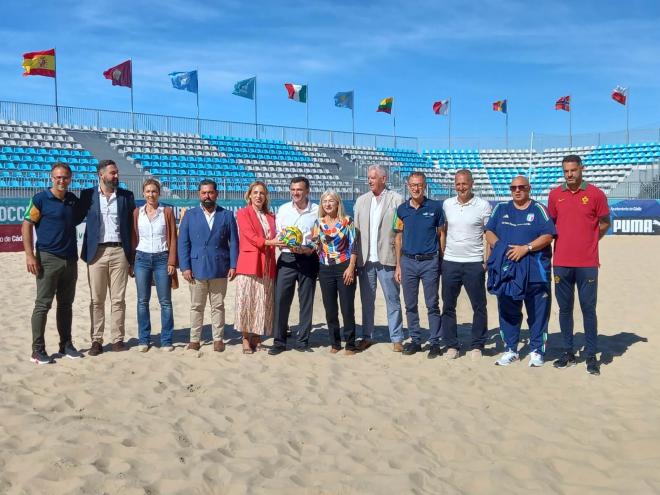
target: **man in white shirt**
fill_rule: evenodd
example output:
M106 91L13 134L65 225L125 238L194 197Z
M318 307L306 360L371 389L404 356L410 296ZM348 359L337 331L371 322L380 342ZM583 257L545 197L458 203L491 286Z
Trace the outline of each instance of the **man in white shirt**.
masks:
M96 356L103 352L103 337L105 325L105 302L109 288L111 306L111 335L113 352L126 350L124 343L125 331L125 290L128 276L133 264L134 256L131 240L135 202L133 192L119 187L119 171L117 165L111 160L102 160L98 165L99 186L81 191L79 206L81 215L86 217L86 227L83 239L81 258L88 264L88 278L90 289L91 338L92 342L89 355Z
M446 219L446 243L442 268L442 298L443 302L442 325L443 340L446 347L445 359L456 359L459 354L459 345L457 335L456 306L461 287L465 287L473 309L471 358L481 357L487 334L487 317L485 279L485 260L488 256L488 247L484 248L484 238L485 228L491 213L490 203L473 195L473 178L470 170L462 169L455 173L455 188L457 195L444 201L443 208Z
M370 191L357 198L354 209L354 221L358 243L358 256L357 261L362 309L362 338L358 344L358 349L364 351L373 344L375 301L377 285L379 282L385 298L389 332L394 352L402 352L404 336L400 298L400 285L395 279L396 257L394 246L395 233L391 228L397 207L404 201L401 195L386 188L387 172L385 168L379 165L371 165L368 170L367 175Z
M314 249L307 247L310 242L312 229L318 216L318 206L309 200L310 184L306 177L293 177L290 182L291 201L280 206L276 215L276 227L279 233L283 228L294 226L300 229L303 235L302 247L282 249L277 265L277 274L275 290L275 308L274 343L268 354L277 355L286 350L288 323L289 315L296 285L298 283L299 315L298 344L296 350L303 352L310 351L309 340L312 324L313 303L319 267L319 259Z

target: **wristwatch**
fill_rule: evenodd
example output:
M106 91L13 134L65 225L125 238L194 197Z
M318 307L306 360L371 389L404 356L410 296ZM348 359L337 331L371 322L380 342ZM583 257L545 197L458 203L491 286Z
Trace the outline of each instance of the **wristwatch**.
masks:
M532 247L531 243L529 244L527 244L528 252L532 252Z

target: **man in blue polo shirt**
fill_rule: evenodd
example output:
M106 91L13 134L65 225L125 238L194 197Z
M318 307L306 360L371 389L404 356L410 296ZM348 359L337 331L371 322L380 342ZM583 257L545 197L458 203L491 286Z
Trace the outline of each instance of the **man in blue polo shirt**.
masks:
M72 359L81 358L82 354L74 347L71 336L72 318L72 306L75 295L77 276L77 246L76 225L82 221L75 213L78 198L68 190L72 177L71 169L67 164L59 162L52 165L51 178L53 185L50 189L37 193L31 200L26 211L22 228L23 241L27 271L36 276L37 294L31 321L33 342L31 360L38 364L49 364L54 362L51 356L47 355L44 338L48 312L52 305L53 298L57 296L57 310L56 315L57 329L60 337L59 354ZM33 250L33 226L37 233L36 254Z
M395 240L396 261L395 280L401 284L406 310L406 315L411 341L404 346L403 355L412 355L422 350L418 308L419 282L423 285L425 304L427 309L430 331L429 341L430 345L428 359L436 358L441 354L440 341L441 313L439 307L439 293L440 265L442 256L441 247L444 235L444 216L441 202L429 199L425 196L426 184L426 175L421 172L412 172L407 179L407 185L411 198L398 207L393 222L393 229L396 233Z

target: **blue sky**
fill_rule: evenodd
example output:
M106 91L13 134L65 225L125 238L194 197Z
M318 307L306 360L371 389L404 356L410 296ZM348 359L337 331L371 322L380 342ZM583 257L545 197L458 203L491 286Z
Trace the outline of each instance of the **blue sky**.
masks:
M21 57L24 52L57 47L60 105L129 110L129 89L113 86L101 76L104 70L129 58L133 58L135 111L195 116L194 94L172 89L167 74L172 71L199 69L201 117L252 122L253 102L231 95L234 82L257 74L260 122L271 124L305 126L305 106L287 99L283 82L309 83L310 127L350 131L350 111L334 108L332 98L336 91L355 89L357 131L392 134L392 117L374 112L381 97L394 96L398 135L426 137L447 136L447 119L431 113L432 101L451 97L453 103L452 132L454 136L502 136L503 116L492 111L492 101L509 98L509 135L565 134L568 126L567 114L554 110L554 101L563 94L573 95L573 133L616 131L625 128L625 109L610 99L610 91L618 84L630 87L630 128L660 127L660 1L532 1L503 0L383 2L370 1L246 2L105 0L42 2L5 0L0 25L0 73L3 81L0 100L52 103L52 80L40 77L22 78Z

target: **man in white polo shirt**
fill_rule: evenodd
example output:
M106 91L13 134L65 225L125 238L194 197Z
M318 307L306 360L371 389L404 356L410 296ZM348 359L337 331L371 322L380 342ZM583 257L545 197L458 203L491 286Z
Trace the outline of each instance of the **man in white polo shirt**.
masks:
M444 201L443 208L446 219L445 227L447 235L442 266L442 299L443 303L442 326L443 340L446 348L445 359L456 359L459 354L459 345L457 335L456 306L461 287L465 287L473 309L471 358L481 357L487 334L487 317L485 279L485 260L489 256L484 247L484 232L491 213L490 203L473 195L473 178L470 170L462 169L455 173L455 188L457 195Z

